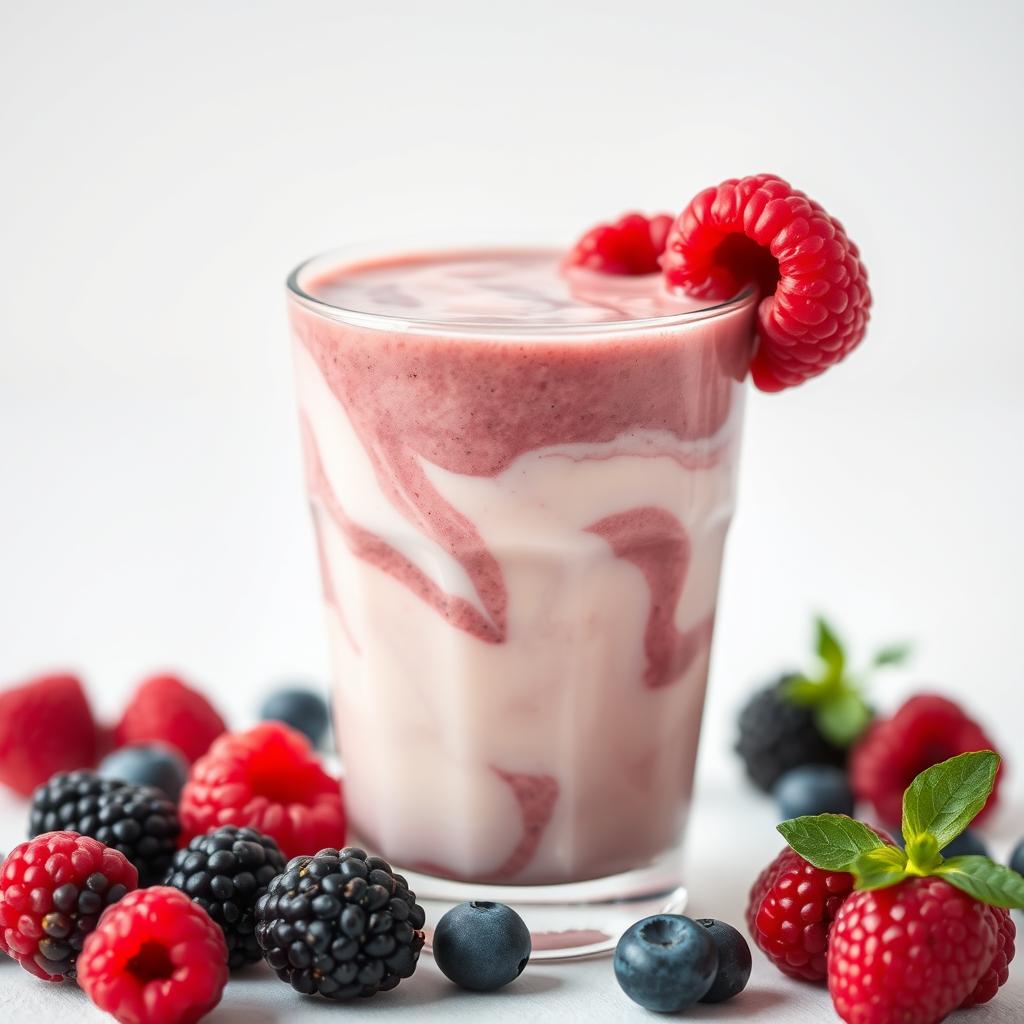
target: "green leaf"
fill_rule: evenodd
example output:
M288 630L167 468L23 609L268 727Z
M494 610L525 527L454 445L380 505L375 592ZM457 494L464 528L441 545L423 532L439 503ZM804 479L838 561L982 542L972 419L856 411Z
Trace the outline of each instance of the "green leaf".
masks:
M850 746L864 731L870 723L873 716L872 711L859 693L851 689L842 689L817 706L815 710L815 721L820 732L835 745L842 747Z
M1024 878L1018 873L983 856L963 856L948 860L936 870L936 874L967 894L987 904L1008 909L1024 909Z
M985 805L993 788L1000 759L992 750L963 754L928 769L916 777L904 795L902 828L904 839L909 843L918 835L928 832L934 835L940 850L964 831Z
M816 652L825 664L828 670L828 679L841 679L845 666L845 656L842 645L833 629L823 617L819 616L816 619Z
M884 846L862 853L852 865L856 880L855 887L858 891L871 891L891 887L908 878L906 853L895 847Z
M872 667L892 666L902 664L908 660L912 651L912 646L908 643L889 645L877 651L872 660Z
M821 681L815 681L801 675L794 675L785 680L783 684L783 693L786 698L793 703L805 707L813 707L819 704L827 695L828 689Z
M882 840L864 824L842 815L824 814L825 815L799 817L779 824L778 830L792 848L814 866L827 871L848 871L862 853L886 846Z

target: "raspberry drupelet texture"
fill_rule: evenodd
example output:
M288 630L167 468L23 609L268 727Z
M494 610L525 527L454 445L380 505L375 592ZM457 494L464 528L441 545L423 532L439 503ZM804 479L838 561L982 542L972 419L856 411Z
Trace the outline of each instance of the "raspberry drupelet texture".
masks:
M828 957L829 987L837 1013L848 1024L937 1024L969 998L992 965L998 942L998 929L987 907L938 878L914 878L893 888L855 893L844 903L833 926Z
M99 742L97 728L81 682L74 675L58 674L38 678L27 683L0 692L0 781L24 797L56 772L93 767L99 754Z
M78 958L87 935L95 928L101 912L135 889L139 880L136 869L122 854L89 837L67 832L53 832L36 837L16 847L4 861L0 873L0 948L38 978L55 982L75 978Z
M853 890L854 876L841 872L826 872L811 865L792 849L786 849L763 871L752 888L747 911L747 923L754 941L776 967L787 975L799 980L819 982L827 977L827 959L830 929L845 900Z
M106 912L86 942L79 961L79 983L90 999L122 1024L194 1024L218 1003L228 978L227 951L220 927L197 905L175 888L159 886L134 892Z
M255 905L274 877L285 870L286 861L274 840L252 829L225 826L193 838L185 849L178 850L166 883L185 893L201 906L222 929L227 946L229 968L234 969L260 961L262 954L255 937Z
M268 964L297 991L304 994L318 994L332 1000L344 1000L390 990L414 973L424 941L423 929L425 914L403 876L395 873L387 862L356 848L320 850L315 856L294 858L257 904L256 936Z
M154 787L136 786L116 780L101 778L92 772L80 771L56 775L34 792L30 814L30 833L34 835L59 830L71 831L90 836L123 854L138 869L140 885L146 886L163 881L176 849L180 828L176 806L165 794Z
M266 722L244 732L223 734L193 766L181 796L180 809L183 831L187 839L226 824L252 828L273 838L287 858L344 842L346 824L339 781L326 773L303 735L279 722Z
M997 937L996 951L987 970L973 991L961 1005L963 1009L984 1004L994 999L999 990L1009 980L1009 966L1013 961L1015 953L1016 927L1009 911L1005 909L988 906L987 910Z
M176 747L190 763L206 752L214 740L227 729L221 716L203 694L173 675L157 675L143 681L135 692L115 730L115 739L118 746L159 741Z
M728 301L746 285L753 282L763 294L758 313L758 345L750 368L755 385L763 391L776 391L802 383L844 358L864 337L872 298L856 245L848 238L841 224L807 196L772 174L729 179L698 194L676 220L669 235L662 261L668 285L703 299Z
M851 783L857 799L872 804L881 822L894 825L901 821L904 792L917 775L929 767L961 753L996 749L984 730L955 703L941 696L922 694L912 698L890 718L875 722L853 750L850 761ZM1001 764L992 795L976 822L984 821L995 806L1004 769Z
M660 270L660 260L673 219L670 215L662 214L650 217L635 212L625 214L613 223L597 225L581 237L570 251L565 261L565 267L577 266L603 273L619 275L642 275L656 273Z

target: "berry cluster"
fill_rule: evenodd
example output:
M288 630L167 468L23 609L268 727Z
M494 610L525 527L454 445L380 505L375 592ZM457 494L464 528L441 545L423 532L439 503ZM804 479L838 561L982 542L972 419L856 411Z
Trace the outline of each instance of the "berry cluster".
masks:
M886 1024L893 1021L935 1024L955 1009L990 1002L1007 979L1014 952L1015 928L1008 908L1024 906L1024 879L1016 869L1024 857L1024 843L1008 869L979 854L951 855L952 845L991 797L999 769L999 757L991 751L963 754L930 768L910 782L902 807L905 849L900 849L884 835L844 815L801 816L779 826L790 845L755 881L748 906L748 924L757 945L780 971L804 981L827 981L837 1012L849 1024Z

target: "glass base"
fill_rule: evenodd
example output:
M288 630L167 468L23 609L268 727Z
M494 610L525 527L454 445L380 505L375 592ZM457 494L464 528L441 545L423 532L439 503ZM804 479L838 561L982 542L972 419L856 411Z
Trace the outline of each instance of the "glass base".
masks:
M669 862L603 878L581 882L539 886L517 885L491 885L458 882L419 872L401 870L427 912L426 949L430 949L434 925L447 910L460 903L474 900L503 903L513 908L523 917L532 934L532 962L577 959L603 954L613 950L624 931L640 919L658 913L682 914L687 904L688 892L681 886L677 856Z

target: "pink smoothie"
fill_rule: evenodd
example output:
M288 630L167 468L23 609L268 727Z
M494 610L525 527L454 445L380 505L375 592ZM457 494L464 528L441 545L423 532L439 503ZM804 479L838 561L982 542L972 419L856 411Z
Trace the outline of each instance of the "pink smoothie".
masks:
M659 276L624 278L560 270L557 252L496 250L409 256L375 263L310 265L300 272L291 304L302 430L327 605L335 686L335 714L352 828L368 844L402 865L465 880L540 883L585 880L645 865L679 841L691 788L723 543L732 508L742 388L752 336L752 297L712 310L664 291Z

